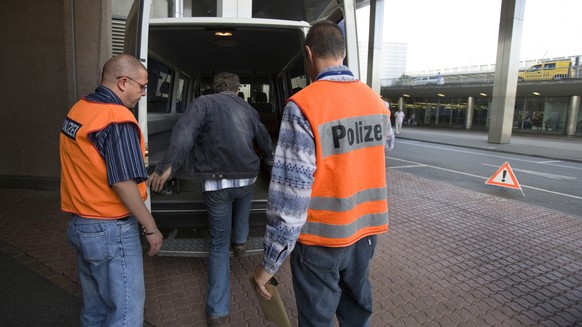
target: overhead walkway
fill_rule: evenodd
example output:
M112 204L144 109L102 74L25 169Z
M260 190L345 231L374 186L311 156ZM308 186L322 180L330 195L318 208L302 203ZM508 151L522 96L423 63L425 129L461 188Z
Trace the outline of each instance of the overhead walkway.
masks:
M539 133L557 133L568 135L582 134L582 109L581 105L582 75L558 80L544 81L526 81L518 82L516 87L515 98L510 106L504 104L505 98L493 98L494 78L479 76L475 74L456 75L454 80L450 76L444 75L445 85L406 85L406 83L398 83L381 89L382 96L390 101L392 110L402 109L407 118L414 115L419 126L440 126L489 129L493 126L494 117L502 116L508 121L507 129L528 130L535 131ZM504 110L496 115L490 109L495 107ZM508 110L513 111L509 117L504 112Z
M392 80L390 86L384 86L380 89L382 95L391 99L403 97L405 94L412 98L418 98L435 97L439 94L443 94L447 97L467 97L471 96L478 97L483 94L491 96L493 87L494 72L478 73L466 73L450 75L443 74L444 81L444 85L412 85L411 81L400 82L397 80ZM582 86L582 74L581 76L566 79L545 81L530 81L518 82L517 87L517 96L520 97L532 96L533 92L537 91L543 96L564 96L581 95L580 90Z

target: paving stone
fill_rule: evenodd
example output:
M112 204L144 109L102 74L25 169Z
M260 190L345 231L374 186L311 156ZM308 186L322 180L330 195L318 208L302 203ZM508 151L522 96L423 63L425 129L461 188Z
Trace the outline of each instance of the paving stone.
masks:
M484 193L473 192L453 187L447 184L396 171L389 171L391 230L380 238L370 273L374 292L373 326L574 326L582 321L582 240L582 218ZM64 235L68 218L59 212L59 192L21 190L17 191L0 189L0 205L4 213L0 218L0 249L31 262L30 267L38 270L63 288L79 290L75 256ZM202 258L143 257L146 286L146 326L206 326L205 314L207 259ZM246 277L260 264L260 256L231 259L231 313L226 326L266 326ZM297 314L289 267L287 262L278 274L280 290L293 326L297 326Z

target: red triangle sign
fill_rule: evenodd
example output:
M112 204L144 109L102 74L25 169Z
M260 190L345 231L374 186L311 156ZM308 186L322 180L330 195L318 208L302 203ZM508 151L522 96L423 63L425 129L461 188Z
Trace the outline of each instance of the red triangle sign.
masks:
M491 185L493 185L510 188L522 190L508 162L505 162L485 183Z

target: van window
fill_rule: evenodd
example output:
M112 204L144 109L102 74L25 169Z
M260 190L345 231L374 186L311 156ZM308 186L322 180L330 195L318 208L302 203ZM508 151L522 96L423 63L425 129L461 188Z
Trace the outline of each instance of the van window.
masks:
M544 66L544 70L551 70L555 69L556 64L554 63L550 63L545 65Z
M171 92L171 85L173 77L172 70L155 60L150 58L148 65L148 95L147 93L148 101L148 113L168 113L171 109L169 105L169 95Z
M188 102L187 94L189 87L189 78L187 78L182 76L179 78L178 85L178 90L176 102L176 112L180 113L184 112L187 106L187 100Z
M533 72L541 70L542 66L543 65L540 64L532 66L530 69L527 70Z

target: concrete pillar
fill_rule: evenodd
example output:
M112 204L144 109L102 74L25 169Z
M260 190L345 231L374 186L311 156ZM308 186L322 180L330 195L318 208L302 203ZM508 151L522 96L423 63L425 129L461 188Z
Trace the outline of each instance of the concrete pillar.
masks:
M404 101L403 97L400 97L398 101L398 108L403 111L404 109Z
M429 124L430 120L430 108L428 103L428 99L425 99L425 108L424 123L425 125Z
M491 116L488 137L488 142L501 144L510 143L512 130L514 109L516 93L520 46L525 5L525 0L502 0L499 30L497 55L491 107Z
M74 103L83 95L93 92L96 86L100 83L102 65L112 56L111 29L111 1L102 0L100 1L70 1L70 7L69 17L65 17L65 24L70 24L70 30L71 34L66 36L66 42L69 47L67 61L71 63L73 81L75 81L73 99L71 105Z
M439 119L440 103L440 97L438 97L437 100L437 105L435 113L435 125L438 125L439 123Z
M474 98L471 96L470 95L467 99L467 105L465 119L465 129L471 129L472 125L473 114L474 108Z
M0 64L3 78L0 78L0 98L4 99L2 110L0 146L1 168L0 185L8 186L58 189L60 172L58 132L69 109L81 96L94 91L100 80L102 64L111 56L111 0L87 1L2 1L0 25ZM23 122L25 122L25 137L20 137L23 133Z
M568 108L568 112L566 120L565 133L567 135L574 135L576 132L577 119L578 113L580 109L580 96L571 96Z

